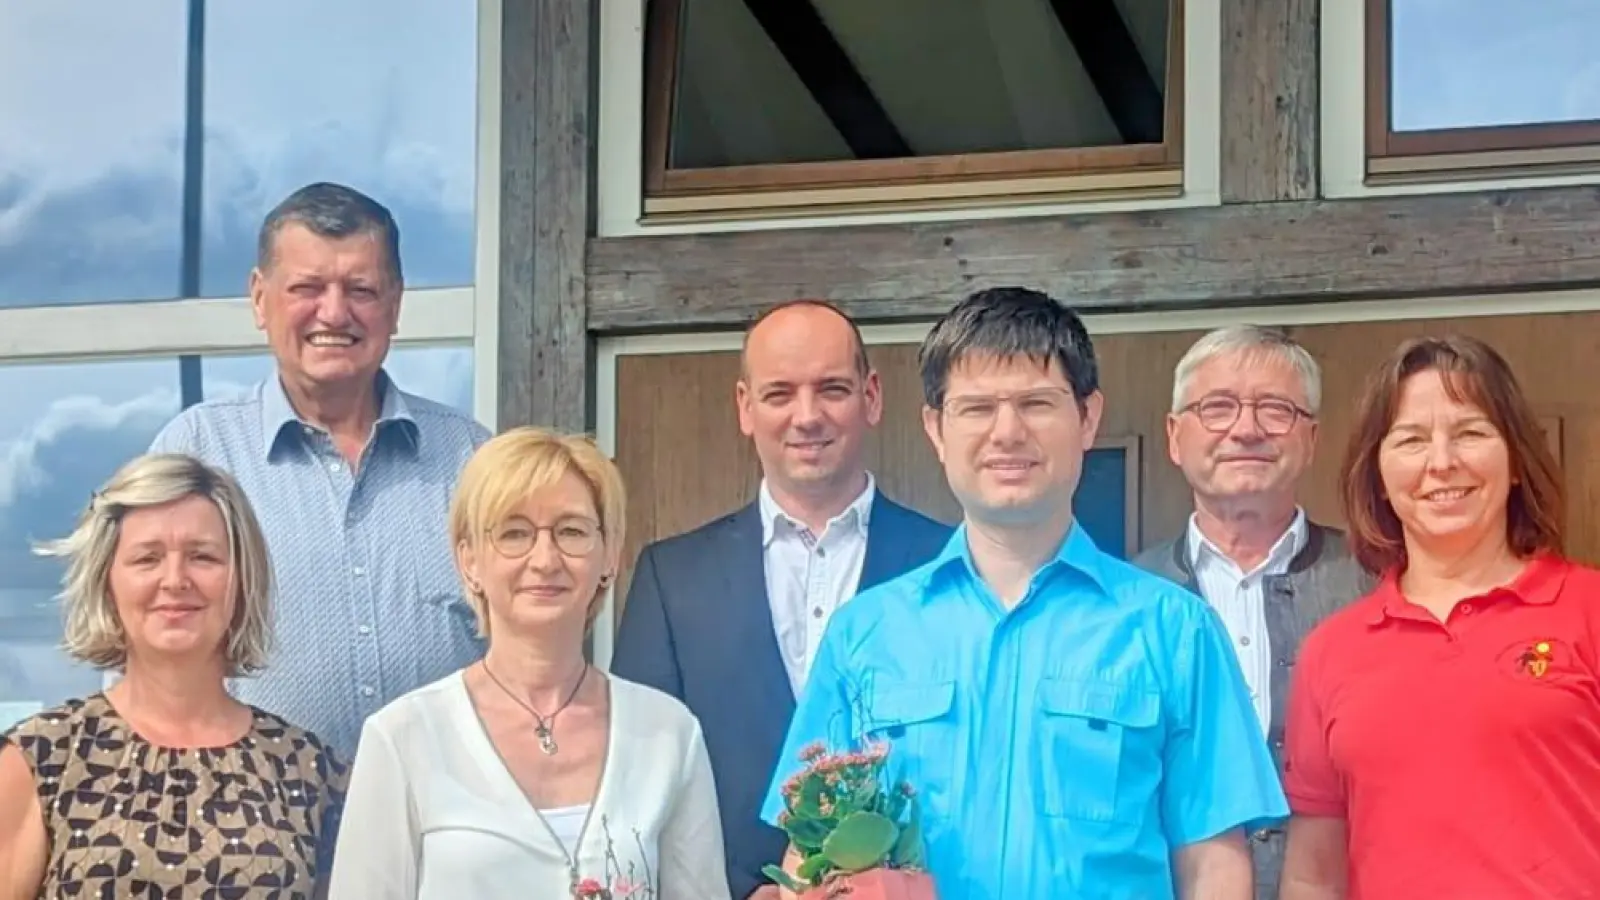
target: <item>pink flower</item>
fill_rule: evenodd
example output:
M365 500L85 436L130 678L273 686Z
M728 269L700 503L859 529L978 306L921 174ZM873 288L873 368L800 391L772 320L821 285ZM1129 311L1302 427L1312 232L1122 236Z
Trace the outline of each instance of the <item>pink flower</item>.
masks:
M586 878L579 882L575 889L575 898L604 898L607 892L600 882L593 878Z

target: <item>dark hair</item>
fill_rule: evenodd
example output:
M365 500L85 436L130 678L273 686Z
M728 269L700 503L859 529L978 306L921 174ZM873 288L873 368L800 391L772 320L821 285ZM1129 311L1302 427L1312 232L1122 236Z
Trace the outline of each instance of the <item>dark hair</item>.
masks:
M1562 552L1565 499L1557 464L1531 408L1507 362L1487 343L1467 336L1409 339L1372 374L1358 408L1344 462L1342 496L1352 550L1363 567L1375 575L1406 566L1407 558L1402 527L1384 492L1379 465L1380 446L1395 422L1402 388L1409 377L1428 371L1439 371L1448 395L1456 401L1479 407L1506 442L1512 483L1507 503L1507 539L1513 551L1524 558L1540 551Z
M375 234L384 247L390 274L397 284L403 283L398 226L389 210L374 199L352 188L335 183L317 182L300 188L283 200L266 215L259 232L257 267L266 272L274 260L276 238L287 224L298 223L321 237L338 239L360 234Z
M989 355L1005 358L1022 356L1046 366L1053 360L1065 375L1080 406L1099 389L1098 370L1093 345L1081 320L1069 307L1042 292L1019 287L1000 287L976 291L958 304L935 324L921 346L918 358L926 405L935 409L943 406L950 370L971 355Z
M855 364L859 374L864 378L871 372L871 366L865 348L864 340L859 327L856 322L834 304L825 300L813 298L799 298L782 302L766 309L747 325L741 346L740 357L741 378L747 370L746 358L750 337L757 327L774 315L784 310L797 307L810 307L829 311L846 323L852 334L854 349Z

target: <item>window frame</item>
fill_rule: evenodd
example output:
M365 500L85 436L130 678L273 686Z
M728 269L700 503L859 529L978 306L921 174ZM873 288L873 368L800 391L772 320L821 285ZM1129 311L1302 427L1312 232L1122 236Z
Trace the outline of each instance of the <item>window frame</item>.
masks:
M0 364L90 363L135 357L191 357L265 352L266 339L255 327L248 297L212 298L189 297L169 300L117 299L84 303L0 307ZM473 359L473 403L475 418L492 430L497 428L499 201L500 188L501 0L477 0L477 101L473 284L463 286L405 291L395 342L396 347L471 343Z
M883 159L780 163L689 169L668 168L671 108L676 91L677 24L686 0L638 0L644 6L641 206L647 219L711 213L751 214L764 211L815 208L829 211L924 203L954 203L1011 198L1177 196L1184 188L1185 116L1188 97L1186 32L1191 0L1170 0L1164 102L1163 142L1153 143Z
M1389 15L1393 0L1364 0L1363 64L1365 79L1365 173L1367 182L1410 182L1461 177L1530 174L1568 174L1600 171L1600 120L1457 127L1397 132L1392 128L1391 103L1392 45Z

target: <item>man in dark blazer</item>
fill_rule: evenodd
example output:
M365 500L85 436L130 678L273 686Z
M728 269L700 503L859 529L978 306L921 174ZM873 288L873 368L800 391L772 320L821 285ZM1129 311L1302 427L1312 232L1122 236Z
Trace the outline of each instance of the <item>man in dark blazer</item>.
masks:
M648 545L637 560L610 665L615 675L656 687L684 701L701 722L717 785L730 888L735 899L774 900L780 895L760 869L780 862L788 842L784 834L760 821L759 810L811 659L833 610L861 590L901 574L938 555L952 529L890 500L879 491L864 462L864 440L881 416L880 384L855 325L837 309L817 301L795 301L766 312L747 332L736 396L741 430L754 444L764 474L757 497L742 508L689 532Z

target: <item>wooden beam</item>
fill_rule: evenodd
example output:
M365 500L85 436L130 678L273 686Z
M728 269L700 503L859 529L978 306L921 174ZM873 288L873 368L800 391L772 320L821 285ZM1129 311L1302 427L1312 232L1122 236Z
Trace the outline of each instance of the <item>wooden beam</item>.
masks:
M1052 0L1051 4L1058 22L1072 45L1124 143L1162 143L1166 109L1164 99L1114 0ZM1168 60L1171 65L1178 65L1180 60Z
M904 158L915 155L851 59L810 0L745 0L745 5L858 159Z
M590 226L590 89L596 22L590 0L502 0L501 203L499 238L499 427L534 424L574 431L587 430L593 418L589 378L592 343L587 333L584 260Z
M774 302L805 295L830 299L864 322L936 318L972 289L1003 284L1034 285L1085 309L1149 309L1600 286L1600 186L1275 203L1054 217L592 240L589 250L589 324L597 333L736 326Z
M1221 197L1226 204L1312 199L1319 195L1319 0L1222 0L1221 163Z

